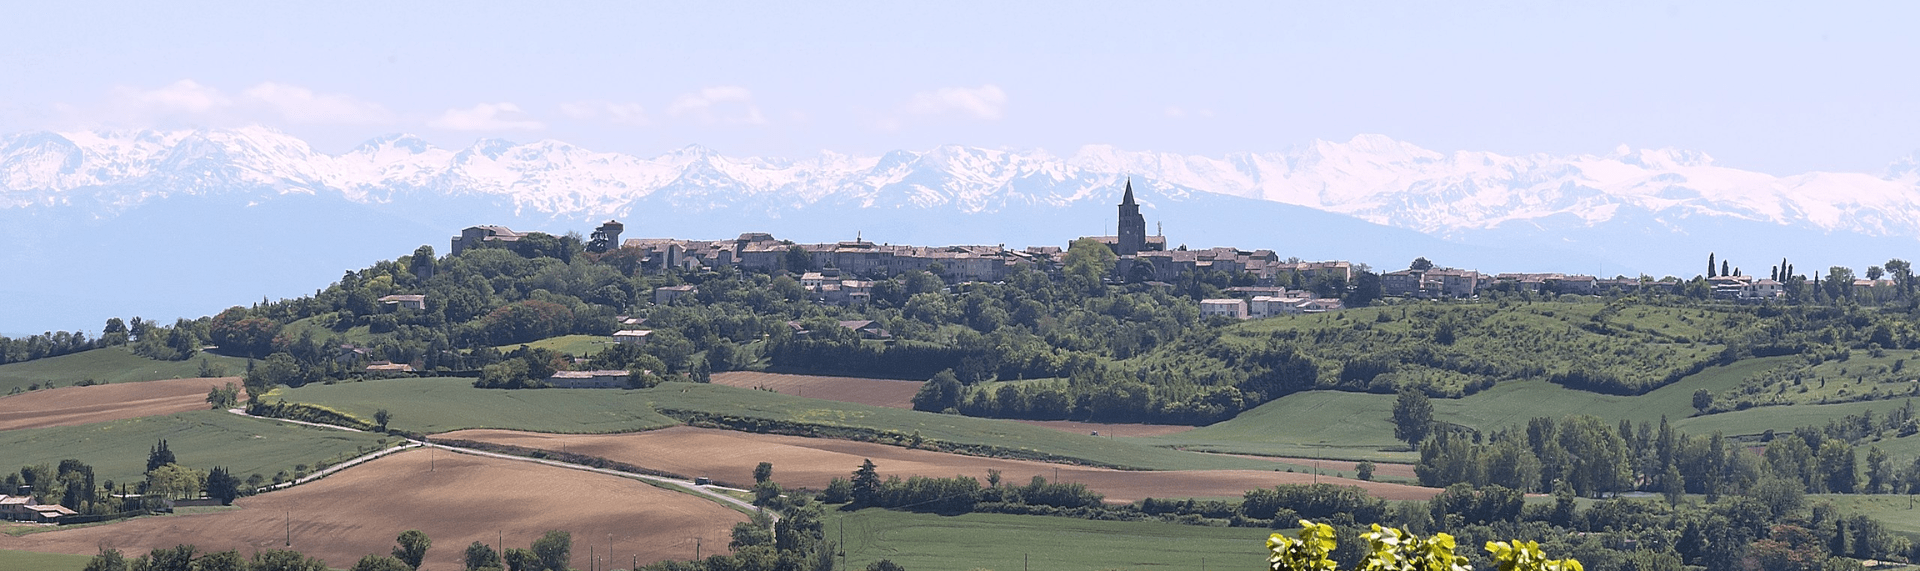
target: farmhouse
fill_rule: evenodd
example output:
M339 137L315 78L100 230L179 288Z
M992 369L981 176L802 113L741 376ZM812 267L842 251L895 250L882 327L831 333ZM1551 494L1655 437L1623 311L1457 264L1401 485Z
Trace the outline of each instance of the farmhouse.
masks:
M687 285L671 286L665 286L654 289L654 303L658 305L669 305L684 297L690 297L698 292L697 286L689 284Z
M1219 316L1237 319L1248 319L1248 305L1247 300L1235 298L1225 298L1223 299L1205 299L1200 302L1200 311L1203 316Z
M651 330L622 330L614 333L613 337L616 343L630 345L645 345L652 332Z
M593 370L591 371L560 371L553 374L547 381L548 385L553 388L626 388L629 372L624 370Z
M380 297L378 301L388 306L395 306L399 308L414 310L425 310L424 300L426 296L417 294L396 294Z
M25 521L41 523L54 523L63 517L78 515L74 510L57 504L51 505L34 504L32 496L10 496L0 495L0 519L16 521Z

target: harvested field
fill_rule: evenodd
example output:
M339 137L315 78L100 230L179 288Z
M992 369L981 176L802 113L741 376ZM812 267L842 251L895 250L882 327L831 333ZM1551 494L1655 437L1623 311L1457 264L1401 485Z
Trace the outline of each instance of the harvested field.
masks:
M210 388L241 383L238 377L193 378L61 388L31 392L0 398L0 430L72 426L140 417L166 415L209 408L206 398Z
M903 409L911 409L911 398L925 381L912 381L845 377L798 375L741 371L712 374L712 383L736 388L765 389L782 394L835 401Z
M834 477L847 477L866 459L873 459L882 475L945 477L964 474L984 481L990 468L1000 470L1006 483L1023 484L1034 476L1086 484L1112 502L1130 502L1150 497L1239 497L1247 490L1282 484L1314 483L1313 474L1250 470L1170 471L1126 471L959 455L862 442L747 433L689 427L676 427L641 433L609 435L559 435L496 430L464 430L440 436L591 455L687 476L706 476L731 485L752 484L751 470L761 461L773 463L775 481L783 485L822 489ZM1361 486L1377 497L1389 499L1428 499L1439 491L1435 489L1321 476L1319 482Z
M417 528L434 540L423 569L462 569L464 548L475 540L494 545L500 532L507 547L526 547L547 530L570 531L574 541L572 567L588 569L589 542L601 557L612 553L614 566L627 567L637 555L641 562L694 558L695 538L702 538L709 554L725 548L732 526L748 517L711 501L621 477L441 451L412 450L377 459L310 484L239 500L242 509L201 514L141 518L107 525L0 538L0 549L91 555L105 546L140 555L153 548L192 542L205 550L237 549L243 554L286 545L286 521L290 521L293 549L322 559L335 568L348 568L366 554L387 554L399 532Z
M1196 426L1182 425L1132 424L1084 422L1060 420L1050 421L1028 420L1017 420L1017 422L1080 434L1089 434L1096 433L1100 436L1139 437L1161 436L1180 433L1196 429Z

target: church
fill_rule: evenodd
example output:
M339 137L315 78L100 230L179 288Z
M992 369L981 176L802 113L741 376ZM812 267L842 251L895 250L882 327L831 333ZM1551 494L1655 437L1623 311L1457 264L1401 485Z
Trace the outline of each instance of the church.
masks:
M1162 251L1166 250L1165 236L1150 236L1146 234L1146 221L1134 196L1129 178L1126 184L1122 201L1118 206L1119 212L1117 230L1117 236L1099 236L1089 237L1107 246L1117 255L1122 257L1135 256L1143 252Z

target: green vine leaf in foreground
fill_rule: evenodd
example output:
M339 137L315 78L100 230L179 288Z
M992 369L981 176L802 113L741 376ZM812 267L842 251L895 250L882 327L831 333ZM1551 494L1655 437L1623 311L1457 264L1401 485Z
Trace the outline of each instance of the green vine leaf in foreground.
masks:
M1376 524L1363 536L1369 543L1369 553L1354 571L1473 571L1466 558L1455 554L1456 538L1441 532L1425 539L1396 528L1384 528ZM1301 519L1301 529L1292 536L1274 532L1267 541L1271 571L1340 571L1330 555L1337 546L1333 527ZM1549 560L1536 543L1517 540L1509 542L1488 542L1485 547L1493 559L1496 571L1585 571L1577 559Z

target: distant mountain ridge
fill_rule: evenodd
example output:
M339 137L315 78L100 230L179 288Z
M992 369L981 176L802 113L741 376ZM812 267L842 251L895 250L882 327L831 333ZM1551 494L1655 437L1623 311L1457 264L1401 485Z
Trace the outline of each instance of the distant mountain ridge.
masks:
M692 212L725 209L771 214L818 204L863 208L930 209L988 215L1014 208L1060 207L1083 200L1107 200L1106 190L1130 174L1175 199L1201 192L1298 205L1448 238L1466 238L1479 231L1559 219L1593 227L1622 216L1643 215L1682 232L1687 218L1706 216L1868 236L1920 237L1920 165L1913 156L1897 161L1884 174L1818 172L1782 177L1716 166L1707 154L1692 151L1620 149L1606 156L1507 156L1482 152L1440 153L1378 135L1360 135L1347 142L1316 141L1284 152L1230 154L1220 158L1086 146L1071 156L953 146L864 157L827 153L805 159L733 158L694 145L652 158L589 150L549 139L523 145L488 138L462 150L441 149L411 135L381 136L340 155L319 154L298 138L264 127L225 130L50 133L29 131L0 139L0 207L81 206L105 216L151 200L181 195L329 193L360 203L382 203L409 196L475 196L505 199L519 214L574 219L630 215L638 203L666 204Z
M1087 146L1070 155L952 146L860 157L829 152L806 158L736 158L694 145L650 158L593 151L551 139L523 144L488 138L461 149L442 149L409 134L378 137L338 155L317 152L301 139L262 126L226 130L24 133L0 137L0 241L0 267L33 279L0 280L0 335L96 327L105 316L199 316L239 303L310 292L350 270L430 244L444 254L449 236L472 224L495 224L553 233L584 232L608 217L627 222L628 237L728 238L749 230L805 242L853 239L912 244L1064 245L1075 236L1111 234L1122 185L1130 176L1152 233L1163 226L1170 246L1272 249L1282 257L1353 260L1391 271L1422 255L1442 265L1483 270L1692 276L1710 251L1758 275L1784 255L1803 269L1843 264L1859 269L1896 257L1920 259L1920 161L1908 156L1881 174L1815 173L1782 177L1715 166L1702 152L1623 150L1604 156L1508 156L1475 152L1440 153L1372 134L1341 142L1318 141L1280 152L1199 156Z

